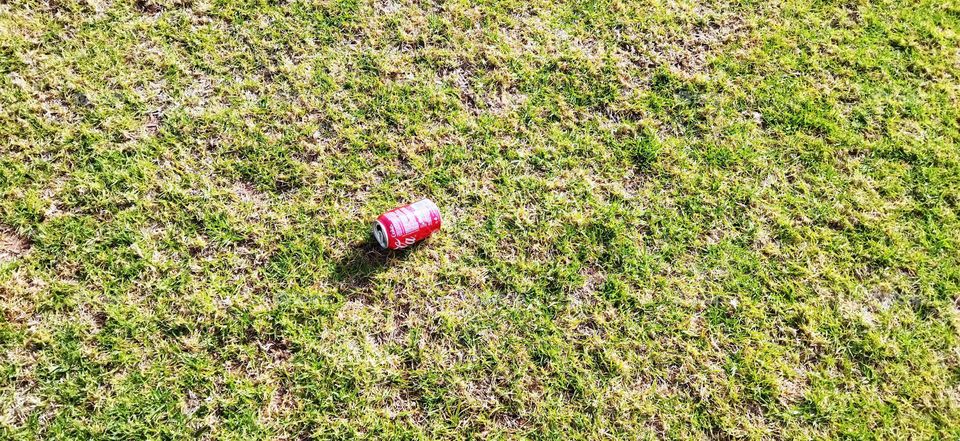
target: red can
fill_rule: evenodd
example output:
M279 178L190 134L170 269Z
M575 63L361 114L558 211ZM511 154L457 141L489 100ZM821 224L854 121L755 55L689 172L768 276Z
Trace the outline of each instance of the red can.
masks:
M438 207L430 199L423 199L414 203L393 209L379 216L373 227L373 234L377 241L383 248L396 249L402 249L426 238L441 228L441 219Z

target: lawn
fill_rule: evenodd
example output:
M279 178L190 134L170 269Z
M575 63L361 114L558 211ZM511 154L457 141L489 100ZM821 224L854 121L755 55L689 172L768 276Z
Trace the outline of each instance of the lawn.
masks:
M0 439L704 439L958 439L960 432L960 6L956 1L486 0L424 1L16 0L0 3ZM444 228L429 240L403 252L382 252L371 238L371 222L383 211L424 197L434 199L444 215Z

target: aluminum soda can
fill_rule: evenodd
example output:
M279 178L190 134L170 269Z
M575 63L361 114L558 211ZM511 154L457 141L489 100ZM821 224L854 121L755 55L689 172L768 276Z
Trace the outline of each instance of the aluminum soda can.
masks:
M441 228L441 219L439 210L435 203L428 199L423 199L414 203L393 209L379 216L373 226L373 235L382 248L392 249L402 249L428 237Z

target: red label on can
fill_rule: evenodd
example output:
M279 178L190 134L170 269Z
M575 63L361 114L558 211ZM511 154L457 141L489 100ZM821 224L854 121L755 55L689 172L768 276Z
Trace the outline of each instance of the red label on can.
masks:
M438 207L428 199L423 200L391 210L381 215L374 225L374 236L382 247L392 249L402 249L428 237L440 228L441 220Z

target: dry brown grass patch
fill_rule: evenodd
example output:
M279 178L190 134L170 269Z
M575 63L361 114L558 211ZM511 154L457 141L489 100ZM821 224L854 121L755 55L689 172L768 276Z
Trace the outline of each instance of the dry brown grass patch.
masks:
M8 261L14 260L29 253L32 245L28 239L18 234L9 228L0 225L0 263L4 263Z

